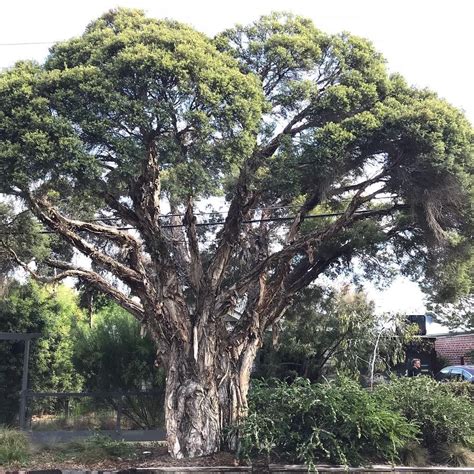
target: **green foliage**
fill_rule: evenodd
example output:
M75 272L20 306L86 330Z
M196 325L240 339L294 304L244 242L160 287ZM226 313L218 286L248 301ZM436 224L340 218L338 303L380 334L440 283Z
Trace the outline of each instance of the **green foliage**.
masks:
M12 464L19 465L25 464L28 460L30 456L29 445L28 439L25 433L3 427L0 426L0 466L8 466Z
M24 285L12 283L5 298L0 303L0 332L38 332L43 335L37 340L33 340L30 356L30 388L36 391L79 391L82 386L82 379L77 373L72 365L73 335L74 328L81 324L82 314L76 303L76 297L73 290L63 286L51 287L40 287L32 282ZM18 411L18 396L21 383L23 352L23 342L1 341L0 346L0 392L3 402L0 406L0 420L5 423L12 423ZM54 409L55 403L46 401L39 404L42 409Z
M163 371L155 368L156 349L150 338L142 334L139 323L128 313L116 305L109 303L101 308L94 316L92 322L92 327L81 326L75 335L72 360L75 369L80 376L84 378L86 388L90 391L125 391L153 390L158 393L150 397L124 397L121 402L125 405L122 412L139 426L151 428L161 423L163 418L163 409L165 381ZM117 399L109 399L108 403L116 407Z
M468 445L470 439L474 434L474 415L472 402L468 397L454 394L450 384L439 383L428 377L407 378L393 379L390 383L377 388L375 395L381 405L399 411L406 419L420 427L422 437L421 441L423 446L433 452L444 445L457 444Z
M54 45L44 66L23 61L0 76L0 191L25 199L27 190L46 198L68 214L93 216L95 210L107 208L103 198L109 193L117 199L130 199L131 183L139 177L150 148L159 156L162 197L181 203L191 194L195 200L228 191L231 197L239 168L253 165L255 144L267 145L281 125L297 117L294 124L300 131L282 138L272 155L247 176L246 189L258 190L260 205L323 203L327 211L341 211L344 196L328 192L363 179L371 169L387 169L383 190L401 207L393 210L392 233L386 233L386 221L356 222L322 244L321 254L331 255L344 244L343 260L359 253L389 260L398 259L405 272L415 275L428 270L424 284L443 300L469 294L472 280L471 222L472 206L472 127L461 113L431 92L412 88L398 75L387 75L384 59L367 40L349 34L327 35L317 29L309 19L282 13L268 15L247 26L239 25L222 33L213 40L187 26L172 21L149 19L139 10L112 10L90 24L82 36ZM431 252L424 247L442 238L450 244ZM325 224L322 220L303 226L307 230ZM367 208L376 209L378 204L367 203ZM390 252L385 244L390 239Z
M30 212L26 211L15 213L13 204L6 202L0 202L0 272L4 278L14 269L16 265L12 260L12 251L25 261L29 261L35 257L41 260L49 254L49 240L46 235L38 233L41 228Z
M153 427L162 422L163 415L164 377L162 372L154 367L155 353L154 345L148 337L142 337L139 324L125 311L110 303L103 305L94 318L92 328L85 324L84 315L77 305L78 296L66 286L41 287L33 283L22 285L12 283L5 298L0 304L0 330L6 332L40 332L43 336L32 343L30 358L30 389L37 391L80 391L84 389L92 391L135 391L145 389L157 390L157 394L146 397L125 396L122 402L124 406L123 413L139 426ZM0 419L5 423L13 423L18 411L22 368L23 343L3 341L0 345L0 393L2 401L0 408ZM35 401L34 411L54 411L60 408L61 402L52 400ZM119 399L108 400L114 407ZM99 406L102 401L96 400Z
M261 454L304 463L310 466L318 462L326 462L355 465L377 461L388 461L393 462L398 459L399 450L409 442L414 440L418 430L401 415L378 402L371 394L349 379L341 379L334 383L313 384L303 379L298 379L291 385L280 381L266 382L254 381L250 397L250 414L239 428L240 442L240 456L247 457Z
M131 177L141 171L140 157L145 153L150 141L159 137L159 152L163 169L163 189L179 193L209 193L214 187L217 176L229 171L229 163L241 161L252 143L251 136L257 125L261 107L261 94L255 77L242 74L232 58L217 51L209 39L189 27L172 21L147 19L141 11L120 9L111 11L89 25L83 36L55 45L44 67L23 62L1 77L0 96L6 107L0 114L4 176L16 176L16 181L2 182L2 188L16 186L23 188L34 179L42 179L44 187L55 191L65 200L81 185L85 191L97 191L94 179L100 177L100 160L92 151L107 144L103 152L121 165L107 177L112 191L121 191ZM188 144L187 160L180 160L180 146L170 133L179 125L186 130ZM32 155L37 158L32 168L28 161ZM68 181L60 179L71 174L75 177ZM58 113L48 113L52 109Z
M462 397L470 399L472 404L474 401L474 384L468 382L460 381L451 381L447 382L443 382L443 388L449 391L453 394L457 396L462 396Z
M49 174L51 182L60 183L64 176L72 176L76 171L83 175L86 170L85 153L81 143L69 121L65 118L51 113L49 101L42 92L41 79L44 75L43 70L39 65L29 62L21 62L14 68L1 75L0 80L0 95L3 107L0 113L1 133L0 160L1 189L23 189L29 183L44 179Z
M255 377L276 377L290 380L298 376L308 378L313 381L318 381L323 376L333 375L337 372L342 372L355 378L359 378L361 374L365 376L369 373L375 345L377 344L375 367L375 373L386 372L404 356L403 345L404 340L409 338L409 330L402 331L403 324L397 325L393 320L390 327L385 329L382 338L378 337L385 320L374 313L373 304L361 293L353 293L347 288L340 291L325 291L320 288L315 287L306 289L300 293L286 313L276 347L268 340L261 352Z
M473 405L460 386L465 384L439 383L426 377L392 379L389 384L381 385L373 392L362 389L356 382L343 378L331 383L312 384L306 379L297 379L291 384L280 381L254 381L250 393L249 417L237 428L240 438L240 456L247 457L261 455L304 463L309 466L323 462L356 465L385 461L393 462L400 461L408 465L426 465L429 461L448 462L452 465L463 465L472 458L473 414Z

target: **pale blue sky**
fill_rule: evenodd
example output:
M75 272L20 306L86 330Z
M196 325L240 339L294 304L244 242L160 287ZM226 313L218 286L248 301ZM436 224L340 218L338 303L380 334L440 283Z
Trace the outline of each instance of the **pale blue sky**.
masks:
M464 111L474 123L474 95L472 91L474 70L472 50L474 43L474 0L340 0L248 0L228 1L206 0L84 0L80 1L26 0L3 1L0 6L0 44L51 41L62 40L80 34L89 22L107 10L119 6L141 8L153 17L167 17L188 23L208 34L212 35L236 23L247 23L271 11L284 10L312 18L316 25L325 32L333 33L345 30L370 39L386 58L390 70L402 73L410 84L431 89ZM416 284L399 278L390 289L382 293L369 289L370 294L375 297L379 310L396 310L402 312L418 312L423 310L422 296ZM41 61L47 53L48 45L0 46L0 68L11 66L16 60L29 58Z

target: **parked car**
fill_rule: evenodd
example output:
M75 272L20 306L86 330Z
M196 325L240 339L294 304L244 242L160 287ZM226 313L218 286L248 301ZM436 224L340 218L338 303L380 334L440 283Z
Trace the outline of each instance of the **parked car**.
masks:
M451 380L462 381L466 381L474 384L474 365L459 365L457 366L449 366L444 368L435 376L436 380L441 381L447 381Z

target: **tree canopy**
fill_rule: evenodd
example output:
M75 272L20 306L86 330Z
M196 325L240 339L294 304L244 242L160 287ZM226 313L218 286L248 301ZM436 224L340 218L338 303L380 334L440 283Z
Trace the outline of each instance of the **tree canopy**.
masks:
M214 411L230 394L240 394L234 406L244 407L251 365L267 328L277 322L296 294L324 273L339 272L358 256L369 274L383 274L389 262L397 261L402 270L420 279L431 292L453 298L471 293L472 266L465 264L472 236L472 128L462 113L432 92L411 87L398 75L388 75L383 58L368 41L350 34L326 35L303 17L274 13L246 26L237 26L211 38L175 21L149 19L141 11L120 9L108 12L88 26L82 36L54 45L44 64L23 61L0 75L0 192L14 197L14 209L27 210L48 230L61 238L35 233L41 245L28 246L25 257L15 238L1 238L10 258L47 282L73 276L109 295L147 327L159 347L161 358L168 371L168 438L173 455L195 455L215 450L222 419ZM192 424L180 418L177 386L196 397L209 396L209 404L186 404ZM205 198L226 208L223 217L202 214ZM217 427L213 434L203 433L199 442L189 426ZM90 265L74 258L78 252L89 258ZM237 323L228 325L228 314L238 314ZM453 285L452 274L461 275L462 284ZM27 265L36 249L35 268ZM44 271L48 266L60 271L53 274ZM205 422L204 411L215 414ZM52 252L43 251L48 240Z

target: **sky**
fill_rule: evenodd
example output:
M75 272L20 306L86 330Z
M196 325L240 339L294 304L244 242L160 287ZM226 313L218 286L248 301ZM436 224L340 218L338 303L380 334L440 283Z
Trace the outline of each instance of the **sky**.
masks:
M238 23L247 24L272 11L285 11L311 18L318 28L328 33L346 31L370 39L386 59L389 71L401 73L411 85L433 90L466 113L467 117L474 123L474 66L472 51L474 44L474 0L468 0L307 0L246 0L230 1L204 0L84 0L75 2L63 0L24 0L4 1L0 5L0 69L11 66L19 59L33 59L42 61L47 54L50 44L18 44L53 42L80 35L88 23L110 9L118 6L143 9L151 17L170 18L187 23L211 36ZM382 293L369 285L366 290L375 300L378 311L392 311L415 313L424 311L423 296L417 284L399 277L390 288Z

